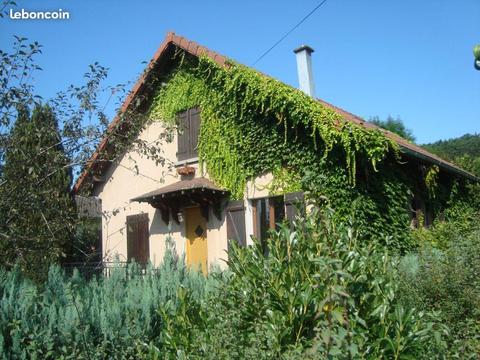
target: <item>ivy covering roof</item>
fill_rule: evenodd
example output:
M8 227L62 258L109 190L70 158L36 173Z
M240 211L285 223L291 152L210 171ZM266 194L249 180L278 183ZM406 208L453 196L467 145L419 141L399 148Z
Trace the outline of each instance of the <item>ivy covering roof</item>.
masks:
M82 187L88 179L88 175L99 166L100 154L107 149L109 142L109 132L116 128L121 120L120 114L127 111L140 93L141 95L147 86L150 74L159 63L168 61L172 50L174 51L181 50L195 57L206 57L220 66L227 66L228 62L228 58L172 32L169 32L150 62L142 75L134 86L121 107L120 112L113 120L108 127L107 132L87 164L84 170L76 182L74 188L74 192L79 192ZM416 158L427 163L438 166L445 171L475 181L479 181L479 179L473 175L457 166L441 158L389 131L372 124L357 116L322 100L318 99L321 104L327 108L333 110L345 120L365 129L374 131L376 130L381 132L389 139L395 142L399 147L401 152L407 156ZM298 91L300 90L290 87L292 91Z

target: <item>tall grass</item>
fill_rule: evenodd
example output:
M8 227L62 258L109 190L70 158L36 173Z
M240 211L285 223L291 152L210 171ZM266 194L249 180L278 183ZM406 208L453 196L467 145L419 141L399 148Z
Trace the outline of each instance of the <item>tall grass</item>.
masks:
M444 244L442 249L434 248L428 244L421 247L418 252L402 259L399 268L400 276L400 294L401 300L406 306L413 307L425 311L438 311L442 322L449 325L451 331L451 335L448 340L450 358L465 359L478 359L480 354L480 232L478 228L473 227L470 233L459 235L450 235L449 239L439 238L439 243ZM434 228L432 233L438 236L439 232Z

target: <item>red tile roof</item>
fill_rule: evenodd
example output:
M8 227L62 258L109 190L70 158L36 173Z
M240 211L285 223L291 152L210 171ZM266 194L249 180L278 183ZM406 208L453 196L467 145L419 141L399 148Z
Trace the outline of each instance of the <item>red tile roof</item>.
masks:
M172 32L169 32L149 63L146 69L140 77L125 100L119 112L125 112L131 104L133 99L138 95L147 82L147 78L150 72L166 52L167 48L173 46L186 52L198 57L202 55L207 56L221 66L226 64L227 58L198 44ZM366 121L359 117L322 100L318 100L324 105L334 110L343 116L345 120L353 122L362 127L369 129L379 129L389 138L395 141L400 147L402 151L409 155L437 165L446 170L468 178L472 180L479 181L479 179L457 166L440 158L437 156L389 131L382 129L377 126ZM87 179L89 171L95 166L101 152L106 149L108 142L108 133L116 127L121 118L117 115L110 124L107 131L107 135L104 137L86 165L84 170L77 180L74 186L74 192L78 192Z

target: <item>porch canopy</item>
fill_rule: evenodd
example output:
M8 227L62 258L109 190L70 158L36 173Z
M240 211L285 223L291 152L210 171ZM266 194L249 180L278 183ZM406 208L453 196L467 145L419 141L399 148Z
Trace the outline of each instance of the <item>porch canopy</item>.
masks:
M202 209L202 214L208 221L208 209L212 208L213 212L218 219L221 220L221 212L222 200L228 198L230 194L227 190L218 187L206 178L201 177L187 180L182 180L153 191L134 198L129 201L134 202L146 202L161 211L162 218L167 224L171 216L177 223L181 222L178 215L182 208L193 206L198 206Z

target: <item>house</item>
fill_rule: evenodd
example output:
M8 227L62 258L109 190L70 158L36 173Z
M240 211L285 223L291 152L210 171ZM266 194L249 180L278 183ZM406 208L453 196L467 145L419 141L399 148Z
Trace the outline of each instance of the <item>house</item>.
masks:
M453 184L477 180L473 175L388 131L379 128L354 115L241 65L180 36L169 33L127 99L75 186L74 191L101 199L103 215L102 242L104 260L111 261L117 256L122 262L134 259L138 262L160 264L169 242L180 253L185 253L187 264L198 266L205 272L212 265L228 258L228 238L244 246L252 243L252 234L263 241L268 230L280 222L294 218L297 202L302 201L304 188L300 180L306 173L319 181L317 189L335 189L327 194L333 201L344 197L346 214L355 207L352 196L368 201L369 206L358 206L356 211L365 213L364 220L372 224L371 229L381 229L391 226L393 232L400 233L420 220L427 224L445 205ZM301 82L304 92L312 91L312 79L309 75L310 48L304 47L296 50L301 76L307 75ZM120 136L125 146L117 146L114 139ZM153 157L152 152L158 151L161 155Z

